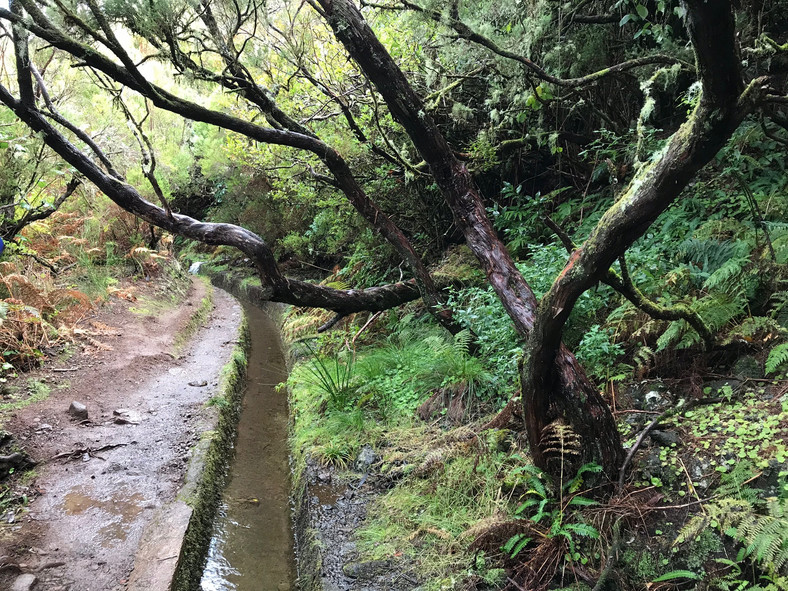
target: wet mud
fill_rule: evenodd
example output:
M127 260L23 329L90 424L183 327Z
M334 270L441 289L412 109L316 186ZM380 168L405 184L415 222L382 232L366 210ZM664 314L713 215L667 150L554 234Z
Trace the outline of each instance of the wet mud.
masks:
M54 388L48 399L17 412L8 425L19 441L39 463L29 485L30 505L15 523L0 525L0 557L6 568L0 570L0 589L10 588L15 578L31 572L36 577L33 591L119 591L127 589L135 568L135 557L142 535L161 507L173 502L182 486L190 456L201 435L215 426L217 410L206 405L218 386L220 371L231 355L241 320L241 308L228 294L215 290L212 316L193 338L191 346L177 359L172 356L173 338L185 325L210 288L196 280L186 303L161 317L141 317L125 310L116 310L102 321L117 327L104 352L67 361L68 367L79 367L79 371L43 374L54 386L59 379L64 387ZM84 401L89 419L80 421L67 415L71 400ZM154 558L162 564L178 561L178 553ZM117 409L124 409L126 420L118 420Z

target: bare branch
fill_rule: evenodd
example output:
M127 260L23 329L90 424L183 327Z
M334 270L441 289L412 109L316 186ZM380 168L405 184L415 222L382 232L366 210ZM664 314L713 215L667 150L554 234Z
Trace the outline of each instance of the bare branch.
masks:
M346 314L361 311L375 311L384 310L420 298L420 292L414 281L398 283L361 290L340 290L288 278L283 276L269 247L259 236L248 230L231 224L205 223L181 214L168 214L164 209L145 200L133 187L106 173L73 145L38 111L27 108L4 87L0 85L0 101L16 113L19 118L34 130L41 133L45 142L66 161L82 173L120 207L148 222L171 232L209 244L234 246L251 258L255 263L268 299L300 306L319 307Z

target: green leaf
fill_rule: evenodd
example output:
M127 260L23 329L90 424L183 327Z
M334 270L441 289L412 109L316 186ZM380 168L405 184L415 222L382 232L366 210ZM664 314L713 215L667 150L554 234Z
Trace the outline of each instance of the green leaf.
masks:
M661 576L653 580L651 583L656 583L669 581L677 579L681 579L700 580L701 576L691 571L685 570L675 570L664 574Z
M591 506L598 505L598 502L588 498L577 495L572 498L566 506Z
M771 350L765 364L765 371L767 375L776 372L779 367L787 363L788 363L788 343L784 343Z
M626 24L632 19L633 15L631 14L627 14L619 21L619 26L622 27Z
M581 536L588 537L593 539L597 539L601 536L598 530L592 526L586 524L578 523L570 523L565 525L564 524L564 529L568 531L576 533Z
M637 13L640 17L642 19L646 19L649 13L648 9L643 5L642 4L638 4L635 8Z

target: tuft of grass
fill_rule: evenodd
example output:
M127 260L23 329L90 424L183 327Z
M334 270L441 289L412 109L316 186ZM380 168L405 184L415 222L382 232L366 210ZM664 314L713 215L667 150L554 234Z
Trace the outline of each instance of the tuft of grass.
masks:
M464 446L460 444L451 452L447 451L438 465L426 475L420 474L420 466L390 491L377 499L368 511L368 519L357 535L359 551L364 559L389 559L402 555L414 562L428 589L440 589L446 581L467 569L468 556L465 551L475 537L464 534L482 521L494 516L512 516L516 506L502 476L505 472L510 458L509 454L476 445ZM440 435L431 441L423 435L420 444L412 445L422 451L442 445L446 435ZM402 460L397 451L383 458ZM401 436L414 435L413 429L403 429ZM422 466L436 455L434 451L429 453Z
M119 283L116 275L118 271L115 266L104 264L99 264L83 253L77 254L77 271L75 271L74 277L78 290L86 294L91 300L106 300L108 296L107 289Z
M31 378L27 380L27 388L8 388L7 392L10 399L8 402L0 403L0 425L2 425L7 414L23 408L46 399L51 392L52 387L48 384L42 381Z

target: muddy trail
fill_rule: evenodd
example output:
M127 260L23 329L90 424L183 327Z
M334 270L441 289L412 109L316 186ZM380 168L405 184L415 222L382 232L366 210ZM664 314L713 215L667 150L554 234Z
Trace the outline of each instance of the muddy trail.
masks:
M162 519L164 508L170 507L183 484L191 450L201 434L215 423L217 409L206 405L218 386L220 370L230 357L242 318L240 305L227 294L194 279L184 301L158 315L140 314L132 303L116 300L103 307L91 322L103 330L98 347L50 364L25 378L46 384L51 390L47 399L15 411L3 426L38 463L25 488L29 502L27 509L4 515L0 529L0 589L10 589L15 585L35 591L103 591L168 588L164 582L178 558L175 526L170 540L149 541L144 533L151 522ZM210 291L214 300L208 318L184 347L176 342ZM82 402L87 410L87 419L68 412L72 401ZM134 560L138 550L145 559Z

